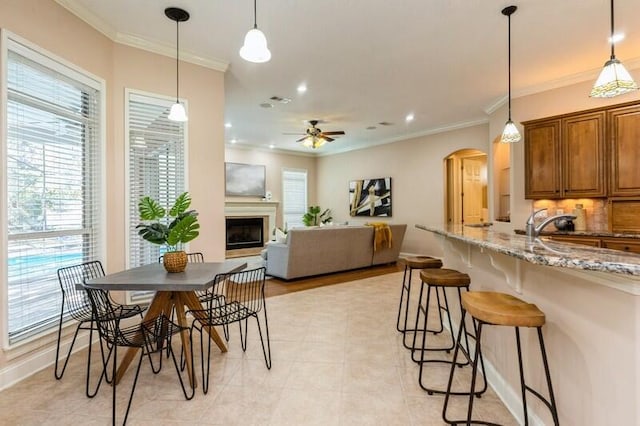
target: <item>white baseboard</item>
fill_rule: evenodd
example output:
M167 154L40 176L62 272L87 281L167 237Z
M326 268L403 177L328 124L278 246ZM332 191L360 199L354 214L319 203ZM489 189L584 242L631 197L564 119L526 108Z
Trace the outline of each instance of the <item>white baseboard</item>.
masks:
M35 351L33 354L26 356L21 360L16 362L12 362L11 365L0 370L0 391L4 390L44 369L51 368L51 380L55 380L53 372L53 364L55 363L56 345L54 344L40 350ZM75 343L73 353L80 351L88 346L88 333L80 333ZM62 342L60 349L61 355L66 355L71 343L72 334L69 338ZM64 358L60 361L64 362Z

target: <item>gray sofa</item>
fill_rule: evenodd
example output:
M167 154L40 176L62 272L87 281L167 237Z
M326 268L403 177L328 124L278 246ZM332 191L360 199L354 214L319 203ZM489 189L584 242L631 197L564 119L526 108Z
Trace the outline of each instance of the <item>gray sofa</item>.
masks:
M330 226L292 229L288 232L286 243L270 242L266 248L266 258L267 274L288 280L303 277L361 268L394 262L397 260L406 230L406 224L390 225L393 243L391 248L385 247L373 251L374 229L369 226Z

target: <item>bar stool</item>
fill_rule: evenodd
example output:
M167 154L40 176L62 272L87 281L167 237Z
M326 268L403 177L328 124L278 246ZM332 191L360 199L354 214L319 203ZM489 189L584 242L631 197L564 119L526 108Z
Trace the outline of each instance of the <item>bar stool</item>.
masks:
M453 334L453 328L446 291L447 288L456 288L461 309L461 318L463 313L461 301L462 289L469 291L470 279L469 275L455 270L444 268L440 269L423 269L420 274L422 282L419 299L419 303L416 315L415 330L419 327L421 312L424 318L422 328L422 341L420 347L416 346L416 332L414 336L411 354L413 361L419 363L419 384L422 389L426 390L429 395L436 393L445 394L446 390L434 389L423 383L424 364L437 363L454 364L461 367L466 365L470 362L460 363L455 363L451 360L445 359L425 359L425 353L432 351L442 351L449 353L455 346L455 340ZM428 329L428 321L431 293L433 288L438 299L438 312L440 319L441 330L443 325L442 316L442 311L446 312L450 333L450 344L444 347L428 348L426 336L430 332L437 335L437 331ZM466 355L469 353L469 347L468 338L476 335L467 333L465 328ZM479 398L486 390L486 380L483 388L475 393ZM438 290L442 291L444 306L441 306ZM455 395L466 395L466 392L449 392ZM423 296L426 288L426 299L423 305ZM414 358L417 352L421 353L419 359ZM484 365L481 359L482 370L484 375Z
M402 256L398 259L406 264L403 276L399 306L398 310L397 323L396 327L399 332L403 333L403 344L405 348L412 349L406 342L406 333L411 332L415 333L416 329L407 329L408 312L409 308L412 274L413 269L442 268L442 260L428 256L419 256ZM402 327L400 323L403 309L404 307L404 322Z
M542 327L545 323L545 315L536 305L527 303L517 298L507 294L494 292L479 292L475 291L466 293L461 296L463 312L462 324L464 324L464 318L468 312L477 326L476 334L477 338L474 358L471 362L473 367L469 396L467 419L454 421L447 419L446 414L455 369L452 365L443 408L443 419L446 423L454 425L464 423L468 425L472 424L497 425L486 421L472 420L473 399L477 372L477 361L481 354L481 338L483 325L511 326L515 329L520 377L520 381L524 414L524 424L528 426L528 415L526 399L526 391L530 392L544 403L550 411L555 425L559 425L557 409L553 392L542 332ZM545 399L542 395L525 383L520 338L519 327L535 327L537 331L539 342L549 393L549 400ZM457 358L463 327L459 328L453 359L454 363Z

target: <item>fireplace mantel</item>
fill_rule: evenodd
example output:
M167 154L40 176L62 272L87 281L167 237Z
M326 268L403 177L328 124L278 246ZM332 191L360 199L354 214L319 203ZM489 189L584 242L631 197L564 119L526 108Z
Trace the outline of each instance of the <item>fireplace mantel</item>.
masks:
M268 218L266 226L267 230L265 237L265 242L274 237L276 222L276 213L279 202L275 201L225 201L225 217L266 217Z

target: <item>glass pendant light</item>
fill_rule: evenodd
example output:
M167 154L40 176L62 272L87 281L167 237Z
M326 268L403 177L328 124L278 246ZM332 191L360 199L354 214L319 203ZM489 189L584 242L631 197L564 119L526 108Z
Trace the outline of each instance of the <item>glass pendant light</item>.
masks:
M181 122L186 122L188 119L184 106L179 101L179 27L179 22L184 22L188 20L190 16L189 13L182 9L170 7L165 9L165 15L170 19L176 22L176 103L172 105L168 118L169 120Z
M613 40L614 28L614 0L611 0L611 36L610 40L611 46L611 54L610 58L605 64L590 94L590 97L607 98L618 96L638 89L638 86L619 60L615 56L614 48L615 44Z
M254 27L245 35L244 43L239 52L240 56L244 59L250 62L259 63L268 62L271 58L271 53L267 46L267 41L264 33L257 28L257 13L256 0L254 0Z
M507 7L502 10L502 14L508 17L508 119L505 125L501 138L501 143L513 143L521 140L521 136L516 126L511 118L511 43L510 39L511 35L511 23L510 25L511 16L517 9L517 7L512 5Z

